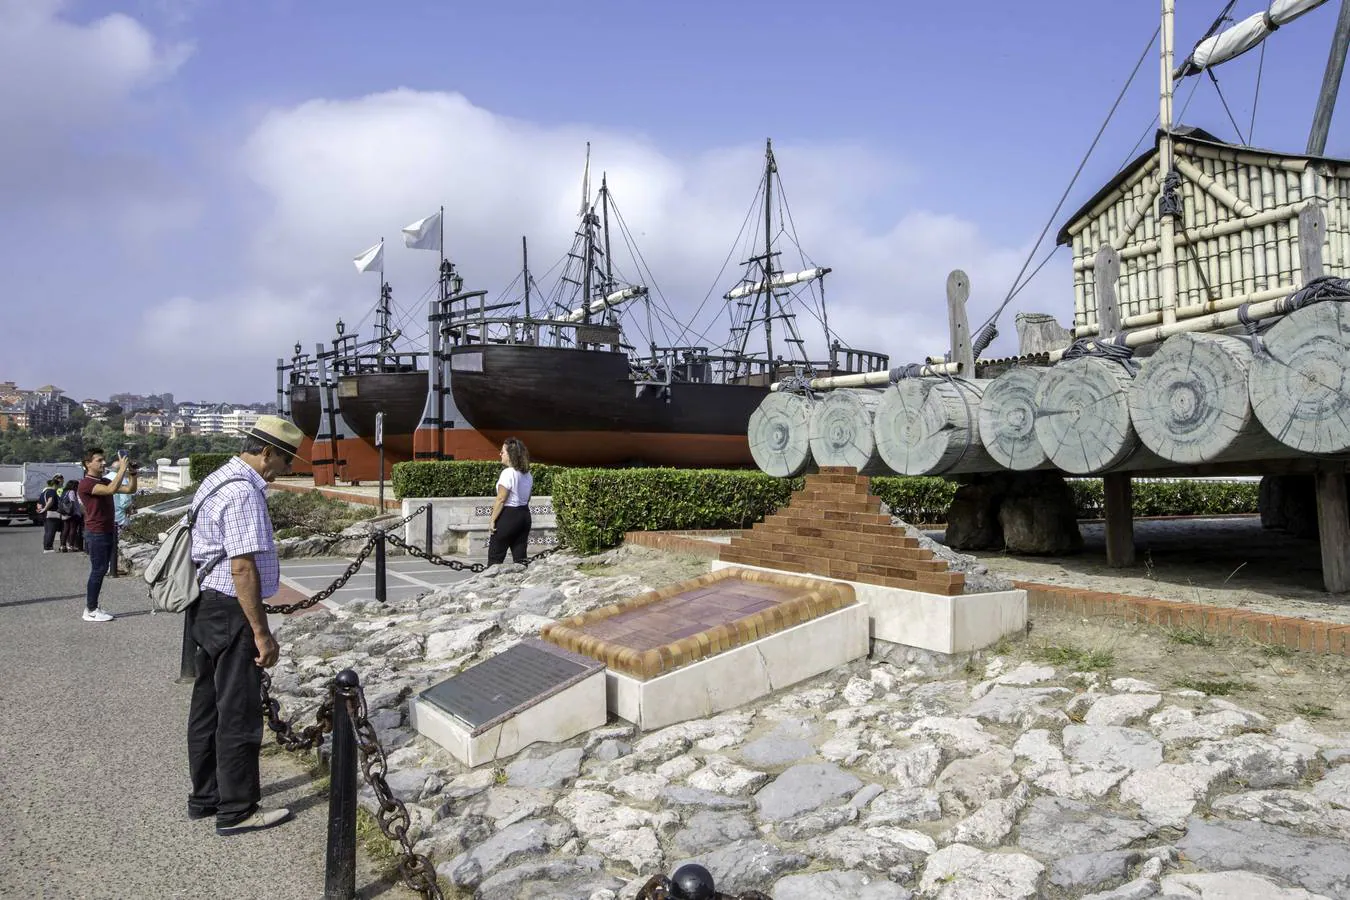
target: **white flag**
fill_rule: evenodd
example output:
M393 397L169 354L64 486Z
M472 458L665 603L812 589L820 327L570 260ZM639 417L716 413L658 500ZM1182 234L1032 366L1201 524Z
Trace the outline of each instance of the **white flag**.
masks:
M411 224L402 229L406 248L441 251L441 211L434 214Z
M381 242L363 252L354 259L354 263L358 271L363 273L373 271L383 274L383 251L384 241Z

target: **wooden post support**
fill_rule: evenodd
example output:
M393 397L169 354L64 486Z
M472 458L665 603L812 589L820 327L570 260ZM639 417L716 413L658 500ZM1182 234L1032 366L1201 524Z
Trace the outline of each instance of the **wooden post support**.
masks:
M1120 258L1118 253L1109 243L1103 243L1095 257L1093 289L1098 303L1098 333L1101 340L1106 341L1114 339L1121 331L1121 317L1117 295L1117 287L1120 269Z
M1322 248L1326 230L1325 212L1320 204L1310 204L1301 210L1298 217L1299 230L1300 274L1304 284L1324 274Z
M969 280L965 272L958 269L951 272L948 277L946 287L950 332L951 355L950 362L960 364L960 376L967 379L974 379L974 357L966 309L966 305L970 292Z
M1342 593L1350 591L1350 507L1347 503L1347 480L1344 468L1318 470L1315 477L1319 532L1324 584L1325 590L1330 593Z
M1104 475L1105 535L1108 567L1123 568L1133 566L1136 560L1134 543L1132 501L1132 477L1124 472Z

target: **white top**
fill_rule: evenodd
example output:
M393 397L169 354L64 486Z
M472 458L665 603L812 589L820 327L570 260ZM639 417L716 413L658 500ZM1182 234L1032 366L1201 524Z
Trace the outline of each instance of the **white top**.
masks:
M497 487L506 487L508 491L504 506L511 507L527 506L532 495L533 476L528 473L523 473L511 467L507 467L502 471L497 483Z

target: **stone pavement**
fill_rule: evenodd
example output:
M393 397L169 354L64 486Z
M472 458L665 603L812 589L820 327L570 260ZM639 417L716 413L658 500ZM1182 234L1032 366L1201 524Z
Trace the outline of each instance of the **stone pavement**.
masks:
M88 562L83 554L42 554L39 528L0 527L0 771L0 897L33 898L313 898L323 893L328 800L315 790L312 777L288 754L265 755L263 763L264 804L291 806L296 819L269 831L227 838L216 837L210 821L189 822L185 816L187 782L184 728L191 686L176 684L182 620L178 615L149 615L143 582L136 578L108 579L102 592L105 605L120 617L107 624L86 623L80 618ZM366 897L409 898L413 893L379 882L362 859L356 884Z
M1171 681L1163 672L1105 674L987 654L967 661L893 647L735 710L645 733L618 719L567 742L535 745L496 765L468 770L409 727L405 698L557 621L654 588L647 576L668 571L660 555L629 547L585 561L559 554L522 569L507 565L416 600L347 603L329 617L295 616L279 634L286 655L273 681L277 694L310 705L335 671L352 665L367 683L371 717L391 755L389 783L408 803L418 850L430 854L439 874L478 900L631 900L647 877L693 859L709 867L722 891L766 890L775 900L858 898L865 900L1238 900L1350 900L1350 733L1339 715L1311 723L1284 709L1255 710Z
M416 557L400 556L387 558L387 598L390 602L409 599L443 588L462 580L470 574L430 563ZM328 586L345 571L351 560L337 557L313 558L301 557L281 561L283 584L307 597ZM372 556L352 578L328 600L329 605L342 605L356 600L373 598L375 586L375 564ZM283 601L295 602L296 598Z

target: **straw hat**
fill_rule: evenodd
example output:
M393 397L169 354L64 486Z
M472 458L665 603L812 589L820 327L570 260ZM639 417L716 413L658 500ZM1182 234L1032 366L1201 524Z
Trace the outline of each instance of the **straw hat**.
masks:
M298 455L298 450L304 438L304 434L292 421L279 416L265 415L259 417L252 427L241 431L243 435L254 438L289 454L294 458L309 462Z

